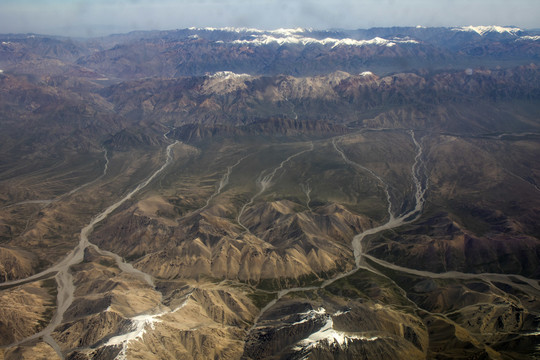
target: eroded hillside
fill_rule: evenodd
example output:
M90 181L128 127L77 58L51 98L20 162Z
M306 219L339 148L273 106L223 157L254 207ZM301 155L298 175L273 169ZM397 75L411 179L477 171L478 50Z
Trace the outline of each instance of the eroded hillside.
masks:
M536 42L517 30L483 39L464 30L400 30L418 36L417 44L393 30L375 30L380 40L359 39L372 33L347 34L358 38L328 40L331 34L296 34L286 41L235 32L200 30L185 30L188 37L197 31L208 39L186 38L194 57L215 56L204 65L217 71L207 74L174 67L188 45L178 45L178 33L116 36L84 44L16 38L2 44L0 59L11 67L0 75L0 288L0 358L133 359L291 359L362 358L369 359L454 358L530 359L539 356L540 322L540 70L525 56L499 68L418 69L417 65L462 51L460 62L481 43L486 52L499 54L497 46L536 49ZM420 59L409 72L353 72L339 63L362 58L364 68L376 57ZM296 51L304 51L303 77L283 71ZM249 71L262 65L249 52L271 53L283 50L264 71ZM218 63L241 64L244 71L232 73ZM313 50L325 51L319 64L309 57ZM446 46L435 48L434 37L446 38Z

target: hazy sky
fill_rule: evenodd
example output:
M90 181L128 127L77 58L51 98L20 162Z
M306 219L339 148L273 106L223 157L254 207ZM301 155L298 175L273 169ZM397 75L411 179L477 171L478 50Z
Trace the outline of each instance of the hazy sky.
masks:
M514 25L524 28L540 28L540 0L332 0L125 0L0 0L0 33L28 32L74 36L93 36L137 30L188 28L192 26L201 27L254 27L264 29L273 29L283 27L304 27L316 29L341 28L353 29L380 26L417 26Z

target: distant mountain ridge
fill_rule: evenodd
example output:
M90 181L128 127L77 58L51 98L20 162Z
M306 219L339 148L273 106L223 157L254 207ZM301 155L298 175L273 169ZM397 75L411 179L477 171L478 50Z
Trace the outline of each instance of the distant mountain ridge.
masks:
M60 72L82 73L82 77L94 78L131 79L153 77L197 76L224 71L257 75L272 75L283 74L297 76L308 76L340 71L359 73L369 70L381 74L422 69L433 71L442 69L487 66L509 67L537 62L540 58L540 37L535 33L515 27L489 26L469 26L452 28L398 27L349 30L316 30L299 28L293 29L264 30L245 28L193 28L164 31L142 31L83 40L28 34L16 34L0 35L0 70L41 75L55 67ZM34 69L38 59L58 62L49 65L48 69Z

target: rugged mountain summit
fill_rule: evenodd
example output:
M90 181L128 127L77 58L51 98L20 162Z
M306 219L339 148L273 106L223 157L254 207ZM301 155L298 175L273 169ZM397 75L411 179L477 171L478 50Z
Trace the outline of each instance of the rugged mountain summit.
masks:
M493 122L476 113L489 112L495 102L517 101L534 102L540 97L538 89L538 68L535 64L504 70L487 70L455 71L447 73L428 75L409 73L381 76L370 73L354 75L343 72L337 72L322 76L296 78L289 76L253 76L229 74L225 78L205 77L181 78L177 80L154 80L148 79L124 83L109 88L102 94L115 105L116 111L123 115L135 116L141 119L166 119L177 126L186 122L201 123L205 125L247 125L251 128L237 128L239 132L250 132L262 118L271 116L311 122L326 121L328 131L335 124L353 123L357 126L367 124L371 127L430 127L439 131L471 131L475 133L504 130L530 127L510 113L503 115L511 118L504 122ZM467 109L473 115L465 118L455 114L451 122L446 115L458 107ZM234 91L225 90L221 87L208 91L216 82L221 85L225 80ZM525 107L518 111L529 111ZM502 115L492 114L500 119Z
M0 35L0 244L0 358L119 359L315 359L338 358L370 359L453 358L531 359L539 356L540 296L540 99L539 40L536 33L512 27L481 26L456 28L384 28L325 31L301 29L192 29L131 33L84 40L28 35Z
M268 75L287 74L295 76L310 76L342 70L353 74L368 71L383 73L410 71L421 69L431 71L441 69L475 67L497 63L504 67L527 64L538 59L540 52L539 37L520 28L492 26L454 28L374 28L366 30L319 31L299 28L293 29L264 30L240 28L196 28L168 31L138 32L80 41L62 38L52 38L40 35L5 35L0 38L0 68L24 73L39 74L68 74L75 77L92 78L131 79L147 77L163 77L196 76L223 71L256 75Z

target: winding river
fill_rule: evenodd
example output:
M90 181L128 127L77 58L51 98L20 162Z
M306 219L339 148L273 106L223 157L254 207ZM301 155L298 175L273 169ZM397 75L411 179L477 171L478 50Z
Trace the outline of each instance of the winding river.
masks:
M34 339L41 338L55 350L62 359L63 354L59 346L54 340L51 335L55 329L62 321L65 313L72 303L74 299L74 295L75 287L73 283L73 278L70 272L70 267L80 263L83 259L85 250L89 247L96 249L100 254L113 257L121 270L127 273L133 274L142 278L150 285L154 287L153 280L151 276L136 269L132 265L127 263L119 256L111 252L99 249L96 245L90 243L88 238L93 231L96 225L108 217L111 213L145 187L151 182L173 161L172 149L178 142L177 140L166 147L166 160L161 167L121 199L107 208L92 219L90 223L81 230L79 242L77 246L61 261L47 270L24 279L2 283L0 287L15 285L28 282L36 279L43 278L56 272L55 278L57 283L57 307L56 311L47 327L41 331L10 346L16 346Z
M255 319L253 324L249 332L255 328L261 316L284 296L292 292L317 290L325 287L340 279L353 274L361 268L363 268L378 274L380 273L363 262L362 241L366 236L378 233L382 231L394 228L415 220L420 214L424 204L424 197L427 187L427 183L423 188L419 169L421 164L422 150L421 144L417 142L413 131L409 132L417 149L417 153L411 171L416 190L415 195L416 203L413 209L402 215L397 218L393 215L391 203L391 196L389 190L389 186L381 177L371 170L349 159L338 145L337 140L342 137L332 138L332 144L335 150L346 163L363 171L367 172L374 177L383 185L388 204L388 218L387 222L379 226L365 231L355 236L352 241L352 245L354 252L356 267L348 272L338 274L331 278L326 280L319 286L300 287L285 289L278 292L277 297L266 305Z
M428 188L427 179L423 179L423 146L416 138L413 130L409 132L416 151L411 171L415 202L413 207L401 214L395 215L392 210L392 200L388 183L373 171L349 159L339 145L340 137L332 139L332 145L344 162L360 170L368 173L379 181L384 190L388 204L387 210L388 214L386 223L356 235L352 240L356 268L351 271L339 274L318 286L300 287L281 290L274 299L261 310L250 330L254 329L263 314L284 296L292 292L317 290L325 287L342 278L350 275L363 268L378 274L380 273L367 263L366 259L387 268L423 277L440 278L480 279L490 282L497 281L510 284L517 287L529 286L540 292L539 282L518 275L496 274L472 274L457 272L435 273L407 268L392 264L364 253L363 246L366 238L386 230L393 229L416 220L420 217L425 203L425 195ZM47 270L24 279L2 283L0 288L11 286L50 276L56 272L57 292L57 309L47 327L37 333L10 346L15 346L42 337L63 359L63 354L59 346L51 336L56 327L62 322L65 313L73 302L75 288L70 267L81 262L88 247L92 247L102 255L113 257L121 270L140 277L154 288L154 282L151 276L134 268L116 254L100 249L88 240L96 225L104 220L120 206L149 184L173 161L172 149L179 142L175 141L166 147L166 160L162 166L121 199L108 207L96 216L81 231L78 245L61 261ZM259 190L239 211L237 222L249 233L248 228L242 224L241 219L246 209L262 194L270 187L276 174L288 161L315 148L312 142L310 148L298 152L285 159L275 168L262 171L256 181ZM106 345L122 345L124 355L128 342L138 337L143 328L165 314L165 312L152 315L145 315L134 319L137 326L131 333L119 336ZM212 199L218 195L228 183L232 171L245 157L228 167L214 192L201 210L207 207ZM306 195L309 207L311 189L307 187L302 189ZM106 165L102 177L107 174L108 160L106 152ZM85 184L69 193L70 194L89 184ZM524 284L518 284L513 279L518 280Z
M258 177L256 181L257 186L259 187L259 191L250 199L250 201L243 205L237 217L237 222L245 231L249 233L251 231L241 222L241 218L247 207L251 206L256 198L257 198L267 190L271 185L272 181L278 170L283 169L284 165L294 158L302 154L313 150L315 145L311 141L309 149L303 150L291 155L283 161L268 174L263 176L268 170L268 169L263 170Z
M353 274L360 269L364 269L380 275L380 273L366 262L366 258L384 267L405 273L428 278L480 279L489 282L495 281L505 283L521 289L527 292L533 289L540 292L540 286L539 282L519 275L486 273L476 274L465 273L453 271L444 273L436 273L412 269L392 264L369 255L363 251L363 243L366 237L410 223L418 219L422 212L425 202L425 197L428 186L427 178L422 180L423 154L423 148L420 142L416 139L414 131L408 131L416 148L416 153L411 171L414 188L414 196L415 202L414 207L396 217L392 212L391 197L388 184L378 175L371 170L349 159L338 144L338 138L332 139L333 147L346 163L361 170L368 172L380 182L384 189L388 203L388 221L381 225L367 230L355 236L352 241L356 266L353 270L339 274L332 278L325 281L319 286L300 287L287 289L279 291L275 299L270 302L260 311L249 331L250 332L255 328L261 316L284 296L292 292L317 290L325 287L340 279Z

